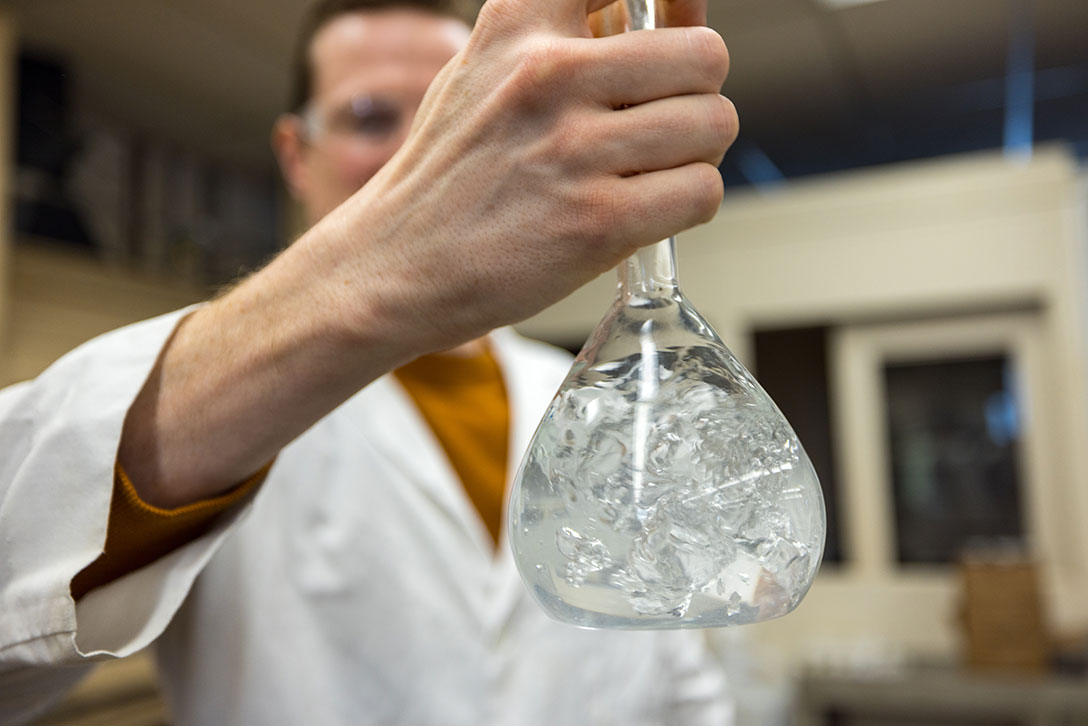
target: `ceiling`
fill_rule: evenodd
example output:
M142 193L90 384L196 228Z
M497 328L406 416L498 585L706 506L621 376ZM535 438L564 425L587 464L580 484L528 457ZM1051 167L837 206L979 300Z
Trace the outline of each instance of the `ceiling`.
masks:
M727 40L734 64L724 92L736 101L742 120L744 144L757 149L788 175L819 169L818 159L845 158L867 145L885 149L889 159L911 153L918 128L940 137L979 136L977 124L1000 122L1012 0L885 0L832 11L816 0L710 0L710 22ZM152 135L209 156L255 168L272 168L267 133L286 96L287 63L305 0L3 0L16 19L25 48L67 60L80 107L140 134ZM1088 133L1088 0L1034 0L1035 56L1039 100L1065 110L1063 134Z

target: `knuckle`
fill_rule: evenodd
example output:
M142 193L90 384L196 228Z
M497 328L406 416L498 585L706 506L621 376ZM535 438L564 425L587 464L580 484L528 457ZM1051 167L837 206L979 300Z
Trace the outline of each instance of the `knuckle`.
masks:
M554 153L557 159L563 162L577 162L585 153L587 146L586 138L588 125L580 121L575 113L566 113L561 116L554 126Z
M576 64L575 55L570 45L555 37L543 37L531 41L520 55L519 61L513 73L514 80L518 88L530 92L538 92L542 89L553 90L569 78Z
M692 48L694 57L700 65L702 71L708 82L716 87L720 88L728 75L730 60L728 50L722 37L715 31L706 27L699 26L688 29L689 41Z
M569 175L578 175L585 169L590 158L592 126L582 121L579 114L567 110L551 116L549 121L539 128L536 139L530 143L532 150L530 155L532 163L541 168L558 169Z
M492 0L481 7L474 27L486 35L497 32L506 25L510 24L514 20L515 16L513 5L509 0Z
M739 132L739 119L734 104L728 98L719 95L712 101L709 116L709 123L714 132L718 148L723 152L735 141Z
M614 188L603 184L587 184L581 194L579 224L581 236L595 249L603 251L609 247L613 237L621 222L626 216L626 206L625 197Z
M698 191L696 198L696 206L697 216L700 223L709 222L717 213L724 197L724 186L721 175L716 167L706 163L696 165L695 169L696 177L696 187Z

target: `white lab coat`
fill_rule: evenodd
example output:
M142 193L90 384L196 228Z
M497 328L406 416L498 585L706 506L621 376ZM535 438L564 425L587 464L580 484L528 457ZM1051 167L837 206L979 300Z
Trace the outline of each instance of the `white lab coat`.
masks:
M553 622L527 597L504 540L496 558L488 534L436 440L391 376L374 382L286 447L251 503L221 521L209 534L72 604L68 589L71 577L100 554L105 535L116 453L123 417L183 310L102 336L61 359L38 379L0 393L0 723L17 722L64 692L96 660L130 654L154 642L163 687L176 726L389 724L455 726L583 726L589 724L729 724L732 720L720 675L697 632L585 631ZM512 406L511 462L517 462L570 361L566 355L500 330L493 337Z

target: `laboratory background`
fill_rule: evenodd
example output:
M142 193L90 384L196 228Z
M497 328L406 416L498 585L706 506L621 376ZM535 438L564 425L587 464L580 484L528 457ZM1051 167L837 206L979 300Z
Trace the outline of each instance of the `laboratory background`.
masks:
M726 191L718 217L678 238L679 273L685 292L790 418L820 477L828 514L827 550L814 586L794 614L758 625L704 631L729 677L739 726L1065 726L1088 723L1088 3L1083 0L710 0L709 21L731 48L732 70L723 92L738 105L742 134L721 165ZM282 186L269 145L269 129L286 102L289 59L303 0L5 0L0 15L0 386L33 377L67 350L107 330L197 301L266 262L301 229L301 218ZM167 725L149 658L139 655L101 667L39 724ZM615 276L607 274L519 327L521 333L577 351L614 296Z

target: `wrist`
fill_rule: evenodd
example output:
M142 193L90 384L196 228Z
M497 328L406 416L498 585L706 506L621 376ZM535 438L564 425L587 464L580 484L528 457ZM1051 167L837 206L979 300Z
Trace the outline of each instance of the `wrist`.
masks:
M434 227L420 228L417 220L425 192L413 193L411 179L375 179L296 242L284 255L298 255L286 266L302 271L311 320L320 321L312 331L348 360L358 359L368 368L378 365L385 372L428 352L447 349L488 332L486 327L466 325L467 302L457 291L460 284L457 260L443 259L441 252L454 248Z

